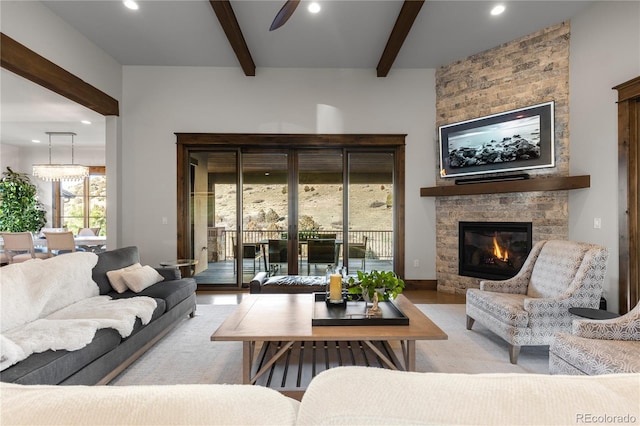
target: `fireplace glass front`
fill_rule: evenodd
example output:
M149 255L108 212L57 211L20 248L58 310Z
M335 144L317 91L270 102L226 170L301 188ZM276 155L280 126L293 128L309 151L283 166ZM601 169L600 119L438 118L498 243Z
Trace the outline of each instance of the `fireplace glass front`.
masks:
M459 275L490 279L505 279L513 277L520 270L532 247L532 222L459 222Z

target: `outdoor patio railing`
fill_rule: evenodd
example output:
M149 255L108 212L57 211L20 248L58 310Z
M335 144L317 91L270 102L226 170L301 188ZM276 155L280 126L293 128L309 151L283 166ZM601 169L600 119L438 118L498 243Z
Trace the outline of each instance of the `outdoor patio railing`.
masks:
M367 247L366 258L386 260L393 258L393 231L365 230L351 230L349 233L349 242L354 243L361 243L365 235L367 238ZM221 228L209 227L209 261L216 261L233 259L233 241L237 241L236 232ZM243 231L243 243L256 243L271 239L280 239L284 236L282 231L276 231L259 230L255 231ZM319 235L326 234L337 234L337 239L342 239L342 230L324 230L319 232ZM340 255L342 257L342 248L342 244Z

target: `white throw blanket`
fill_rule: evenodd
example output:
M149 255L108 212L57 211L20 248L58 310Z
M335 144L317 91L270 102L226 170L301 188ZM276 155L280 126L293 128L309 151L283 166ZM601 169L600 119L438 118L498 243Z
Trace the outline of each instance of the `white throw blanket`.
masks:
M109 296L98 296L99 290L91 276L93 267L97 262L97 256L92 253L71 253L45 260L33 260L4 267L0 270L0 305L1 309L0 338L0 371L36 353L52 350L77 350L91 342L97 330L101 328L114 328L124 337L130 336L137 316L145 325L149 322L156 306L155 299L142 296L129 299L112 300Z

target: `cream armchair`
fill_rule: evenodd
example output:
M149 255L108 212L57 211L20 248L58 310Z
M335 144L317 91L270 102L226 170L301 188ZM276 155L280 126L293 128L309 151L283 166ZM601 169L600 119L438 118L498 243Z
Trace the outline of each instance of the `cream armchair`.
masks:
M511 363L516 364L521 346L550 345L556 332L571 332L573 316L567 311L571 307L595 308L599 306L607 264L608 252L606 248L591 244L557 240L538 242L532 249L518 274L509 279L501 281L480 281L480 289L468 289L466 295L467 330L471 330L475 320L509 343L509 355Z
M636 307L623 316L608 320L595 320L579 319L573 320L572 334L562 333L557 333L550 346L549 361L550 374L592 375L627 373L640 373L640 302Z

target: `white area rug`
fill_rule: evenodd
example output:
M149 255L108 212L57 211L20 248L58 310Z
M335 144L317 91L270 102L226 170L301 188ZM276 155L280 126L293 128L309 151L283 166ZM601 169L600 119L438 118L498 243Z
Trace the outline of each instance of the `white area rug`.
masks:
M211 342L210 337L227 316L236 309L238 305L197 305L195 317L186 319L182 322L115 379L110 383L114 385L181 384L209 384L222 383L237 384L242 383L241 364L242 342Z
M181 384L198 383L221 383L236 384L241 383L241 372L242 342L211 342L210 336L228 315L235 309L237 305L198 305L195 317L182 322L158 343L115 379L111 385ZM513 366L509 361L507 344L477 322L471 332L465 329L465 306L461 304L424 304L416 305L450 337L446 341L417 341L416 346L416 366L418 371L456 373L548 373L548 347L522 347L518 364Z
M448 335L448 340L442 341L416 341L416 367L418 371L431 372L460 373L535 373L548 374L548 346L542 346L522 347L517 366L509 363L508 344L476 321L471 331L466 330L465 304L425 304L416 306L423 312Z

